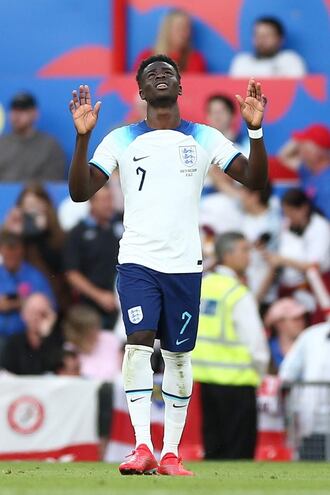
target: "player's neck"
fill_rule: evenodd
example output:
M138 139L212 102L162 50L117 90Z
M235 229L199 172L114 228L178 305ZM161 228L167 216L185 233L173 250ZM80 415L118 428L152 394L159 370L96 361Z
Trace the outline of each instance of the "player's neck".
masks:
M148 126L154 129L174 129L178 127L181 123L181 119L179 109L177 104L168 108L157 108L148 106L147 111L147 117L146 121Z

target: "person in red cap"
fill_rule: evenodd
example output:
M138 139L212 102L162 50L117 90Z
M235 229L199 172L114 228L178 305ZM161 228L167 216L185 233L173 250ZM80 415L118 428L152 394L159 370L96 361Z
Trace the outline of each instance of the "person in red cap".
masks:
M312 202L315 207L330 220L330 129L323 125L319 124L309 126L304 130L292 133L292 140L285 145L280 152L279 157L286 165L297 170L299 175L302 187Z
M271 365L272 371L277 372L286 354L288 353L296 339L307 326L307 309L299 302L292 298L281 298L272 304L268 310L265 316L264 322L271 335L269 340L271 355Z

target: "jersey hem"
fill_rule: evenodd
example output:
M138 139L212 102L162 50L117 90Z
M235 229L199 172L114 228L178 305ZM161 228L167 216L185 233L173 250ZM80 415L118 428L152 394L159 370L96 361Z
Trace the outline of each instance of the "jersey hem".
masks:
M172 270L164 269L164 267L157 264L151 263L147 261L135 258L127 258L119 256L118 260L119 266L124 264L129 263L140 265L153 270L157 271L161 273L172 274L179 274L196 273L200 273L204 270L202 265L197 266L196 269L192 268L191 266L187 266L178 268Z

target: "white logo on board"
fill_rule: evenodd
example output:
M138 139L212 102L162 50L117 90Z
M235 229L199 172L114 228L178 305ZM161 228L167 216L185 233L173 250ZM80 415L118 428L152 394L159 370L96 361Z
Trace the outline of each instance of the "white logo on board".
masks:
M128 308L128 313L129 319L133 324L137 324L141 322L143 318L143 313L142 308L141 306L137 306L129 309Z

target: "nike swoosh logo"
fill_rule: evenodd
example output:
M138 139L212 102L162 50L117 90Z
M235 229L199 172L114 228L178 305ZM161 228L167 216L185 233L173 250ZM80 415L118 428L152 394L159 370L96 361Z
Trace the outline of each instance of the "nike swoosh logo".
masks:
M131 397L130 402L135 402L141 399L143 399L143 397L140 397L133 399Z
M173 403L173 407L176 408L183 408L187 406L188 405L180 405L182 406L174 404Z
M134 163L135 162L148 158L150 156L145 156L137 158L134 156L133 159Z
M189 338L185 338L187 339L184 339L180 341L177 339L176 341L176 345L180 345L185 342L189 340Z

